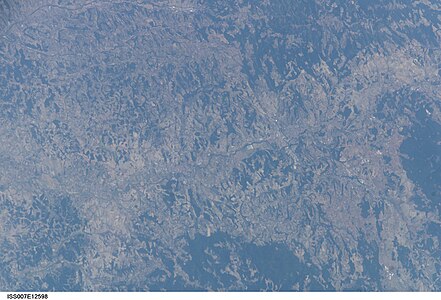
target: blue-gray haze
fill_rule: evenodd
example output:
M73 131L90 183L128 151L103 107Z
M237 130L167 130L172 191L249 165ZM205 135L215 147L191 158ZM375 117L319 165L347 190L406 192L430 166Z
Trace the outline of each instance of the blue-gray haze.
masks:
M0 291L53 291L250 290L328 291L339 290L380 291L441 290L441 2L437 0L264 0L260 1L238 0L94 0L0 0Z

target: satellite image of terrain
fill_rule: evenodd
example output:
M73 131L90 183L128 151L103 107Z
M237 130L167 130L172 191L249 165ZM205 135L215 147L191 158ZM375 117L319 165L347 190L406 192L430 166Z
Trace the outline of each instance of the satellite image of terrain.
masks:
M0 291L424 291L441 291L441 1L437 0L168 0L0 0Z

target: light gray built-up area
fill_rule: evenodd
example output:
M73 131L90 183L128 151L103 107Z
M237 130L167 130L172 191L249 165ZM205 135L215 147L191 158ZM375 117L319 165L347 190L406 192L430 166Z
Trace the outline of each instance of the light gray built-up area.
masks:
M441 2L436 0L333 0L234 0L130 1L0 0L0 291L23 291L276 290L309 291L330 290L387 291L441 290L441 63Z

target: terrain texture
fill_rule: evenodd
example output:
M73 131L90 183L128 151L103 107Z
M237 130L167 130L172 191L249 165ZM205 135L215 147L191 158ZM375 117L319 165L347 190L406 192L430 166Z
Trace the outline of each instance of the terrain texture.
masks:
M441 1L431 0L344 0L270 0L82 1L52 0L26 1L0 0L0 290L83 291L217 290L362 291L441 291Z

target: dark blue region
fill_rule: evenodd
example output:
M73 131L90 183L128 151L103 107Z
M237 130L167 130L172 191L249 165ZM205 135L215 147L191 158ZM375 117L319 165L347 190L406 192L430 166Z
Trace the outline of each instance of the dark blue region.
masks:
M416 114L417 120L413 126L409 129L409 136L402 144L399 151L403 154L402 159L403 166L406 171L407 176L414 182L416 186L422 190L430 203L418 202L422 208L431 209L439 209L441 202L441 144L438 143L441 139L441 125L430 118L430 111L426 108L420 108Z
M405 26L392 30L390 23L395 22L404 22L411 16L416 20L420 20L421 16L410 5L392 5L387 1L378 0L372 1L359 1L355 4L347 1L335 1L318 5L314 2L308 1L290 1L280 0L267 3L244 1L239 4L234 1L203 1L208 8L206 17L212 21L210 25L205 27L198 27L200 38L208 41L208 32L213 31L224 35L229 42L238 43L244 56L244 64L242 70L247 76L251 86L255 87L260 77L264 78L269 87L273 90L280 91L284 83L275 82L271 74L275 70L286 80L293 79L303 70L310 74L316 74L312 65L325 61L332 71L342 77L349 75L349 71L346 64L340 57L350 60L360 53L375 53L387 48L387 43L392 43L398 46L404 46L407 42L403 35L412 38L429 47L437 47L437 39L431 26L440 23L436 18L432 9L424 5L419 4L425 18L430 19L433 23L429 25ZM263 13L268 19L249 20L249 24L242 27L237 26L236 21L232 16L243 7L249 7L252 13L258 14ZM317 16L322 14L331 14L341 20L345 20L340 28L333 28L319 23ZM372 20L373 31L369 31L359 22L366 19ZM301 41L298 45L289 41L288 36L294 36ZM332 37L327 39L325 33ZM343 39L345 44L339 44ZM292 63L293 68L287 66Z
M408 270L410 274L413 278L416 278L417 276L416 268L412 262L412 252L409 248L399 244L397 238L395 238L394 242L395 250L396 248L397 257L398 261L402 264L404 268Z
M354 279L347 278L344 283L346 287L342 290L349 291L382 291L382 284L381 265L379 261L379 248L376 242L368 240L364 234L360 231L360 236L358 240L357 248L353 250L357 252L361 256L363 260L362 264L363 268L362 274ZM353 269L352 261L349 266Z
M208 237L198 234L193 238L187 237L188 246L184 249L187 254L185 258L175 255L160 244L144 247L137 250L140 256L145 258L145 263L149 262L148 254L160 258L163 266L153 272L140 277L134 281L116 280L109 291L206 291L210 290L223 291L267 291L271 290L286 291L336 291L331 281L335 280L329 271L333 268L330 264L319 267L313 263L309 254L305 254L300 260L293 251L283 243L271 243L259 245L251 242L245 242L241 239L232 237L228 233L217 232ZM379 249L376 243L368 240L361 234L356 248L351 250L357 252L363 259L363 273L345 281L342 290L351 291L366 291L381 290L381 266L379 262ZM73 278L80 280L82 275L80 271L70 266L66 271L66 275L59 278L58 284L64 285ZM406 263L410 263L408 252L400 248L400 258ZM176 273L176 265L180 265L186 274L185 278ZM140 241L151 241L155 239L146 235L138 237ZM114 268L115 274L124 274L125 270ZM353 264L350 271L355 275ZM48 276L49 282L55 278Z
M76 292L85 291L84 289L83 274L80 268L76 265L64 265L54 269L48 274L44 277L43 281L48 288L39 288L40 291L63 291Z
M433 108L430 100L424 95L418 92L404 88L394 93L388 93L382 96L378 101L375 116L385 122L393 122L398 118L403 116L408 118L412 121L412 125L404 127L401 133L406 137L400 147L401 159L404 169L408 177L424 195L416 193L412 199L416 204L418 209L426 211L439 209L441 201L441 144L438 143L441 139L441 124L432 119Z
M43 194L33 197L31 208L26 208L6 199L0 203L0 207L9 217L12 222L11 226L25 228L24 232L16 238L15 244L2 238L0 258L0 283L4 282L7 286L0 286L1 290L32 291L79 291L83 290L82 273L78 267L84 249L87 244L87 240L83 232L84 221L80 217L70 198L62 196L56 197L50 197ZM29 269L42 268L42 262L54 265L42 272L42 277L29 273ZM26 280L18 280L14 274L13 268L18 268L21 278ZM16 289L13 284L20 284Z
M193 239L188 240L188 252L191 256L190 260L183 263L183 268L192 281L198 282L201 290L241 290L250 291L273 290L285 291L302 290L320 291L327 290L334 290L329 278L323 279L317 266L313 264L307 256L302 262L286 245L279 243L273 243L262 245L240 241L223 232L217 232L209 237L198 235ZM239 274L240 279L226 270L236 268L235 274ZM175 289L173 286L168 289Z

